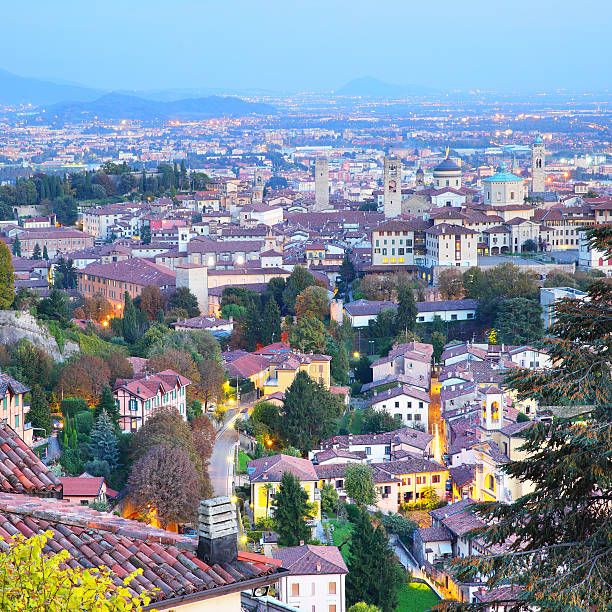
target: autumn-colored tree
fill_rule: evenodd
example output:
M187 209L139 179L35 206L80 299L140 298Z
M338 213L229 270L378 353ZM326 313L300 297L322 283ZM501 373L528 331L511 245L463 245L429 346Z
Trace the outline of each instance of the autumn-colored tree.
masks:
M133 366L122 353L116 351L106 355L104 359L110 370L110 386L112 387L117 379L130 379L134 376Z
M80 357L77 361L67 363L61 371L58 383L56 387L55 392L58 397L72 397L83 398L91 405L96 402L104 386L109 384L110 378L110 370L108 366L101 357L85 355Z
M192 381L192 385L197 385L200 379L200 374L194 360L189 352L185 350L173 348L169 348L163 353L153 355L148 362L148 367L151 372L159 372L168 369L173 370Z
M212 403L217 403L223 398L223 385L226 380L226 372L217 360L209 359L196 364L200 375L200 379L195 392L198 398L202 400L204 404L204 410L208 410L208 405Z
M366 299L378 301L391 301L395 294L396 285L390 275L370 274L363 277L360 282L360 289Z
M159 311L164 309L165 301L159 287L155 285L150 285L145 287L144 287L140 295L140 310L145 313L148 319L152 321L156 320Z
M96 294L90 298L84 299L83 308L86 318L97 322L102 323L107 317L111 317L114 313L112 306L105 297L99 294Z
M438 291L442 300L451 300L460 299L464 296L463 276L462 272L456 267L450 267L441 271L438 277Z
M327 290L321 287L315 286L311 286L303 290L296 298L295 307L297 318L306 317L316 318L321 320L325 318L329 315L329 306L330 302Z
M139 612L152 601L150 596L141 592L139 588L131 589L130 584L137 574L141 574L143 570L139 569L124 578L115 574L107 567L82 569L78 559L71 559L70 553L57 542L48 543L53 537L53 532L47 531L43 534L37 534L27 539L19 534L4 543L0 558L0 606L3 612L66 612L70 610L78 610L82 612Z
M196 520L198 504L200 499L200 480L198 472L187 454L179 447L158 445L152 447L148 452L134 463L128 481L129 496L134 505L145 517L158 519L163 529L171 523L184 523Z
M38 385L42 388L47 388L53 364L53 360L44 350L34 346L25 338L9 348L11 370L13 376L31 386Z
M305 316L300 319L298 323L290 328L289 335L289 340L291 347L303 351L307 351L322 352L325 347L325 329L323 323L318 319Z
M202 414L194 417L190 423L194 444L198 455L202 462L203 467L206 467L212 454L216 435L214 427L208 416Z

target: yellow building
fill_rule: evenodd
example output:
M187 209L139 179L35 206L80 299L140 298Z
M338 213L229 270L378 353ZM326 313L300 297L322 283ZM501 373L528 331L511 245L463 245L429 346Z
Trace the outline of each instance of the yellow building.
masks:
M308 500L315 508L313 519L320 519L321 515L320 490L318 486L318 476L310 460L280 454L262 458L248 462L247 467L250 484L251 501L253 508L254 521L272 517L274 512L273 503L274 494L278 491L283 474L288 471L299 479L302 487L308 493Z
M271 359L269 366L269 373L267 378L264 383L264 395L280 392L284 393L293 382L298 372L302 371L307 373L312 379L324 385L328 390L330 386L330 367L331 357L325 355L311 354L305 354L293 352Z

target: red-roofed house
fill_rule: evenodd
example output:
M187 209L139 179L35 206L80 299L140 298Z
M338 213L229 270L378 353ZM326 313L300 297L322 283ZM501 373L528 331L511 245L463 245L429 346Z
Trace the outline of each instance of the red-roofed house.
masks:
M186 421L187 417L186 406L186 387L191 384L190 380L171 370L165 370L154 375L142 374L132 379L117 379L113 392L120 414L120 427L124 433L137 432L158 407L170 407L176 409Z
M59 477L63 487L63 498L64 500L83 505L88 505L93 502L101 502L103 503L107 501L107 491L104 477L95 477L85 473L78 477Z

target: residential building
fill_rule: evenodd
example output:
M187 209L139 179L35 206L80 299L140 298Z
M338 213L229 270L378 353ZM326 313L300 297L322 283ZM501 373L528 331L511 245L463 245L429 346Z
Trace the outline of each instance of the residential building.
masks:
M425 230L426 238L426 266L431 267L443 267L447 266L468 267L477 266L478 231L452 224L440 223Z
M338 548L334 546L305 545L276 549L273 554L274 558L279 560L290 573L279 581L278 597L280 601L299 609L311 612L346 612L345 579L348 570Z
M374 361L371 366L373 373L373 381L378 381L399 374L403 374L424 385L426 389L430 378L431 368L431 358L433 353L433 349L432 345L416 342L395 344L387 356Z
M78 271L78 287L81 294L85 297L92 297L98 294L104 296L120 314L124 304L124 293L128 293L132 299L138 297L146 286L154 285L163 290L174 287L176 283L176 274L167 268L142 258L134 258L105 264L92 264Z
M62 483L63 499L81 505L88 505L94 502L107 503L107 489L104 477L96 477L85 473L77 477L60 477L60 482Z
M250 498L253 505L253 517L255 522L261 519L272 517L274 512L273 503L273 497L277 491L284 473L289 472L298 478L302 487L308 495L308 502L314 504L315 512L313 518L320 519L321 512L320 491L318 484L319 479L312 462L306 459L279 454L269 457L265 457L248 462L247 469L250 485Z
M428 301L420 301L416 303L418 313L417 316L417 323L428 323L434 320L437 315L443 321L448 322L466 320L472 320L475 318L477 309L477 300L469 299L462 299L458 300Z
M398 385L379 393L375 390L372 397L369 402L369 406L376 411L385 411L393 417L399 417L403 425L424 431L428 431L429 425L428 417L431 400L429 394L420 388L402 384Z
M24 395L31 390L18 381L7 374L0 372L0 423L4 423L10 426L21 439L25 440L28 445L31 446L33 433L30 423L26 428L27 413L30 407L25 405L24 400ZM52 432L45 432L48 436Z
M587 293L571 287L542 287L540 290L540 304L542 307L542 318L545 329L548 329L555 321L555 306L558 301L563 299L582 300L588 299Z
M114 386L113 393L120 415L119 423L121 430L125 433L137 432L153 413L154 409L163 407L176 410L187 421L186 398L186 387L191 384L190 380L171 370L165 370L153 375L141 374L132 379L117 379Z

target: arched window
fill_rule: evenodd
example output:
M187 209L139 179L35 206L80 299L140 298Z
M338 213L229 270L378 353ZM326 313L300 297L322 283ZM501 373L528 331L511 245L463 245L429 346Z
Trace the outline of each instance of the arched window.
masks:
M491 491L495 492L495 480L493 476L489 474L486 478L486 487Z

